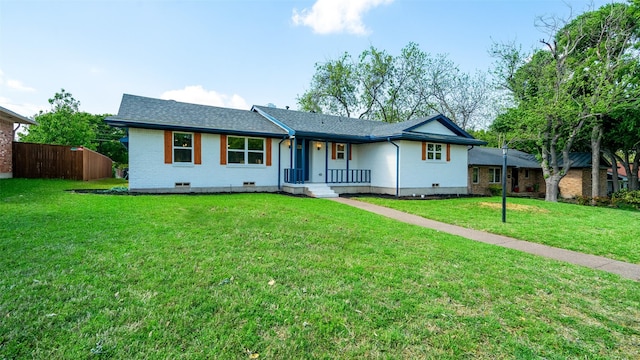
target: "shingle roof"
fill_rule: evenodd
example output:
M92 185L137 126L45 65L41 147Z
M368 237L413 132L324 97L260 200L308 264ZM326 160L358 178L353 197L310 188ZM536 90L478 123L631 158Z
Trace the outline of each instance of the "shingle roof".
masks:
M442 142L447 143L475 145L485 144L486 142L475 139L454 124L441 114L436 114L426 118L414 119L397 123L389 123L307 112L258 106L252 107L280 121L284 125L295 130L295 133L304 136L315 136L325 138L348 138L355 141L380 141L389 139L404 139ZM456 135L431 134L411 131L413 128L432 121L440 121Z
M503 162L502 148L475 147L469 150L468 163L472 165L501 166ZM541 168L541 164L537 159L535 155L513 149L509 149L507 155L507 165L522 168ZM591 153L585 152L575 152L568 155L572 161L571 168L591 168ZM601 157L601 166L609 166ZM562 157L559 158L559 166L563 165Z
M180 130L277 136L297 135L303 137L354 142L370 142L402 139L470 145L480 145L486 143L472 137L439 113L430 117L392 124L376 121L365 120L322 114L260 106L254 106L251 111L240 110L193 104L124 94L117 115L104 119L107 123L114 126ZM412 131L414 128L431 121L439 121L454 133L451 135L434 134Z
M256 108L272 116L284 124L292 129L298 134L312 135L311 134L334 136L361 136L366 139L380 123L376 121L363 120L331 115L275 108L260 106L253 106Z
M589 152L574 152L569 154L569 157L571 161L571 168L592 168L592 154ZM601 157L599 166L604 167L610 167L610 166L603 157ZM563 159L561 155L558 162L561 167L563 164Z
M238 133L243 132L257 134L285 136L287 132L255 112L179 102L172 100L164 100L124 94L121 103L120 108L117 115L104 119L111 125L118 126L177 129L192 129L202 131Z
M499 148L475 147L469 150L468 161L469 165L500 166L504 163L502 149ZM509 149L507 153L507 165L509 166L521 168L541 168L540 164L533 155L523 152L517 150Z

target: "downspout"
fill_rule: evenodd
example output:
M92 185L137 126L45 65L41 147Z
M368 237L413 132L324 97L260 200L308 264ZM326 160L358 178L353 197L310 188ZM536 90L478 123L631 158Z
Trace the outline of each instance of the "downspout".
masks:
M387 138L387 141L396 147L396 193L395 197L399 197L399 168L400 170L399 163L399 147L400 146L395 143L389 138Z
M286 139L286 137L283 137L278 144L278 190L280 190L282 189L281 184L281 170L282 172L281 165L281 145Z

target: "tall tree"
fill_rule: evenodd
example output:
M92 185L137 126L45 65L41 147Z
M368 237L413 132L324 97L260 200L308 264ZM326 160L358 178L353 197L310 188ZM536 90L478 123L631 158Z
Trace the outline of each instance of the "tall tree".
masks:
M630 16L626 4L611 4L597 11L584 14L570 22L553 17L539 18L538 25L551 36L548 40L540 40L544 47L530 55L524 53L513 44L494 45L492 52L498 60L494 70L503 89L509 92L515 107L504 114L502 127L506 127L518 137L535 140L547 186L546 200L557 201L559 181L569 172L571 164L569 154L585 131L591 131L590 140L594 155L594 191L598 190L599 172L600 144L603 134L603 121L615 109L627 107L638 99L637 64L637 50L631 50L637 19Z
M39 124L36 126L29 126L27 134L20 134L20 140L26 142L78 146L85 146L91 149L95 150L95 145L93 142L96 136L95 130L91 125L91 114L79 112L80 102L73 98L72 94L61 88L61 91L48 100L51 106L51 110L46 112L40 111L35 117L35 121Z
M640 21L635 15L632 7L621 3L612 3L604 6L597 10L582 14L565 26L562 31L581 39L577 44L576 50L569 59L570 66L573 72L571 89L573 99L580 107L580 115L587 120L587 129L590 129L590 144L592 152L592 197L600 196L600 168L601 146L604 135L605 121L614 119L609 115L615 112L620 113L627 109L633 109L640 106L640 82L639 53L633 49L638 43L638 28Z
M62 145L81 146L97 151L109 157L116 162L124 163L128 161L127 149L118 141L126 134L124 130L112 127L104 123L104 118L109 115L96 115L80 111L80 102L70 93L63 89L48 100L51 106L48 112L41 111L34 117L38 125L28 127L28 132L20 135L20 140L26 142Z
M619 109L607 115L607 119L604 122L604 131L603 148L612 163L612 166L615 172L618 163L624 168L628 178L628 187L632 190L640 190L640 186L638 176L640 169L640 108L630 108L628 109ZM614 185L614 191L620 189ZM616 172L613 177L617 177Z
M487 108L489 88L485 76L481 73L471 76L461 72L446 56L441 55L433 57L421 50L417 44L410 43L401 50L400 55L394 57L383 50L378 50L373 46L362 52L356 62L346 53L339 59L316 64L316 71L312 79L310 89L298 98L299 107L303 110L389 122L397 122L427 115L434 112L442 112L463 128L470 127L483 123L483 111Z
M522 53L514 45L494 46L494 54L497 58L496 73L503 77L499 80L511 94L517 110L517 116L510 117L514 123L509 127L519 132L514 136L522 136L531 139L535 139L546 184L545 200L550 201L557 201L560 180L568 173L571 165L569 154L575 140L586 121L578 116L578 110L571 98L569 89L572 75L568 62L582 36L581 32L574 36L556 28L557 21L544 23L548 31L557 34L553 39L541 41L545 48L537 51L531 56ZM561 37L562 41L556 39Z

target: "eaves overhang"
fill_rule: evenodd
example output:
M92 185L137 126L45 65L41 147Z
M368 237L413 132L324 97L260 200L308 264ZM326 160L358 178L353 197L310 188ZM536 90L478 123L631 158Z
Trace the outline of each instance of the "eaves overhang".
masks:
M162 124L139 121L133 121L111 118L105 118L106 123L112 126L118 127L135 128L161 130L183 131L230 135L263 137L282 138L287 138L290 136L284 133L279 133L255 131L236 130L213 128L209 128L194 126L186 126Z
M370 136L363 136L344 134L332 134L328 133L314 132L296 131L294 136L301 138L307 138L315 140L324 141L336 141L354 143L366 143L379 141Z
M470 138L454 136L450 136L434 134L429 134L405 133L407 132L400 134L396 134L389 136L381 136L379 140L384 140L388 139L395 140L427 141L442 143L445 143L461 145L485 145L488 143L486 141Z
M0 106L0 120L5 121L12 123L17 123L29 125L39 125L35 121L14 112L10 110Z

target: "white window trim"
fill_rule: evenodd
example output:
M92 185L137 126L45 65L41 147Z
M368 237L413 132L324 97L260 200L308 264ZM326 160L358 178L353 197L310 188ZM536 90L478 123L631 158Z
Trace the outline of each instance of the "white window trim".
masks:
M172 133L172 161L173 165L180 166L189 166L194 164L194 133L190 132L174 131ZM175 134L187 134L191 136L191 146L189 147L175 146ZM191 153L191 158L189 162L176 161L175 156L175 150L178 149L184 150L189 149Z
M258 137L238 136L233 136L229 135L231 136L227 136L227 166L232 167L266 167L266 139ZM229 142L231 138L241 138L245 139L244 144L244 149L229 149ZM230 162L229 152L244 152L244 163L234 163ZM263 145L261 150L249 150L248 145L249 139L255 139L262 140ZM262 153L262 163L258 164L248 163L249 153Z
M493 184L497 184L502 182L502 169L500 168L489 168L489 183ZM500 176L498 177L497 181L492 181L495 180L495 175L496 171L498 172Z
M434 162L443 162L446 160L444 151L445 151L446 146L442 144L436 143L431 143L427 142L426 145L425 161ZM429 145L433 145L433 150L429 150ZM429 158L429 154L433 154L433 158L431 159ZM437 146L440 146L440 151L436 150ZM437 155L435 154L440 154L440 159L437 159Z

